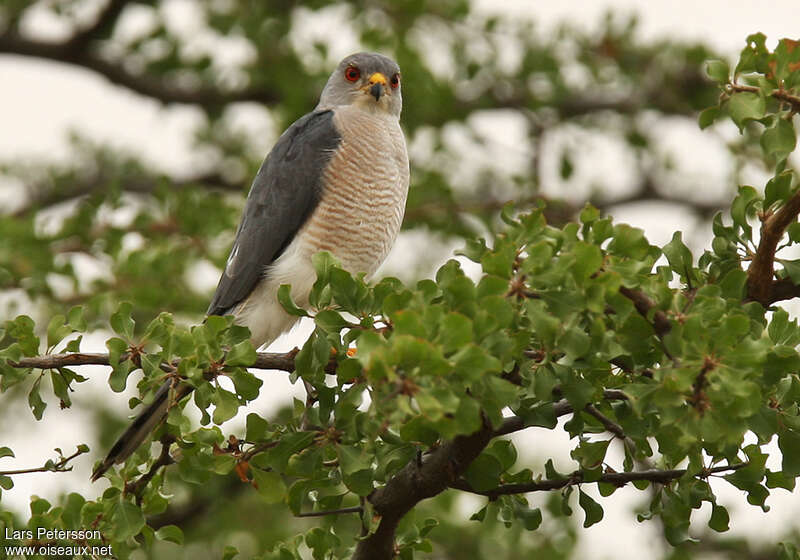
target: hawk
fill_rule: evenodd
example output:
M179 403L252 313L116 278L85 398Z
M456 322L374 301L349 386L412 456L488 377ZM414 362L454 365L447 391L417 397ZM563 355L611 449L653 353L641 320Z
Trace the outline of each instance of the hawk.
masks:
M233 315L236 323L248 327L254 347L266 346L293 326L298 318L287 313L277 299L278 287L289 283L292 297L299 306L305 306L316 277L311 258L317 251L331 251L348 271L371 276L383 262L392 246L402 223L409 181L409 165L405 140L399 122L402 105L400 68L391 58L375 53L356 53L342 60L325 85L316 108L293 123L280 137L260 167L251 187L228 260L206 315ZM171 385L167 382L156 392L153 402L136 417L91 476L96 481L108 468L128 458L168 413ZM187 383L176 386L174 399L183 398L193 390Z

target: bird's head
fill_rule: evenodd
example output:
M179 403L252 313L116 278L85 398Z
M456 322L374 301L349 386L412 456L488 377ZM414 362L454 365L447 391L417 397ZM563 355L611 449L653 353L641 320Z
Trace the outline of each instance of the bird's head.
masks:
M356 104L368 110L385 111L399 118L402 107L401 82L399 66L391 58L375 53L357 53L344 58L330 77L320 97L319 108Z

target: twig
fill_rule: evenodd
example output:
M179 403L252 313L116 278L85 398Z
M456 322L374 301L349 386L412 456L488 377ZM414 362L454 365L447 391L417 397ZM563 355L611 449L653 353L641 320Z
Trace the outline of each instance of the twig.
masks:
M631 441L624 432L623 428L599 411L592 403L585 406L585 411L599 421L607 431L624 441Z
M355 506L351 507L341 508L340 509L310 512L300 513L295 515L295 517L318 517L323 516L340 514L347 513L362 513L364 509L360 506Z
M66 457L61 456L60 449L55 449L61 457L57 462L48 461L43 466L34 468L20 469L0 471L0 475L7 476L40 472L68 472L72 470L72 466L67 467L67 464L78 456L88 452L89 448L86 446L78 446L77 451L71 455Z
M791 94L781 88L771 92L770 96L779 101L787 103L791 105L793 112L800 112L800 97ZM730 91L738 93L739 92L760 93L761 91L759 87L737 84L730 84L727 86Z
M162 447L160 455L157 459L151 466L147 473L138 478L135 482L125 484L125 493L136 495L137 504L141 506L142 492L147 485L161 468L174 463L174 459L170 456L170 448L175 439L166 435L161 441Z
M530 427L521 416L513 416L505 419L499 428L493 432L493 437L507 435ZM566 399L562 399L553 403L554 416L557 418L572 413L574 408ZM605 400L628 400L628 397L621 390L604 390L603 395ZM622 430L620 426L619 430Z
M528 483L506 484L490 490L480 491L473 489L466 480L460 479L451 484L452 488L488 497L493 500L502 495L520 494L532 492L554 490L583 483L584 479L584 471L578 470L563 478L534 481ZM612 484L620 487L635 481L646 481L664 484L676 479L680 478L686 474L687 469L652 470L633 472L604 472L599 478L590 482L603 482ZM748 462L732 464L705 469L694 476L703 479L714 474L731 471L735 471L748 466Z

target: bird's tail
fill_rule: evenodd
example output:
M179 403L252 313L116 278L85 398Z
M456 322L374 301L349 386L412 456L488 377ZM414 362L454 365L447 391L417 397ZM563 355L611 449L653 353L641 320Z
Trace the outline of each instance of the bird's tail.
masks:
M167 381L158 389L152 402L134 419L132 423L119 438L101 464L93 471L91 480L96 482L112 465L124 462L142 443L160 423L166 417L169 408L171 383ZM194 388L184 383L177 386L174 401L180 400L187 396Z

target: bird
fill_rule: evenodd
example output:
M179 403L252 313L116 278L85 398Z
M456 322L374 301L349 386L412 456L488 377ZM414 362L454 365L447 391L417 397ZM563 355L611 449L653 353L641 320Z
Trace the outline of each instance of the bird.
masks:
M276 297L279 286L290 284L292 298L299 307L308 306L309 294L317 277L311 259L319 251L330 251L347 271L371 277L389 254L402 223L410 177L406 141L399 121L402 108L401 70L395 61L381 54L362 52L345 57L328 78L315 108L288 127L271 149L253 180L227 262L209 306L206 315L233 315L235 324L249 327L253 347L266 346L293 326L299 318L286 312ZM172 387L169 381L161 386L150 403L133 421L92 474L92 481L98 480L112 465L124 462L165 418L170 404L190 394L193 388L185 382Z

